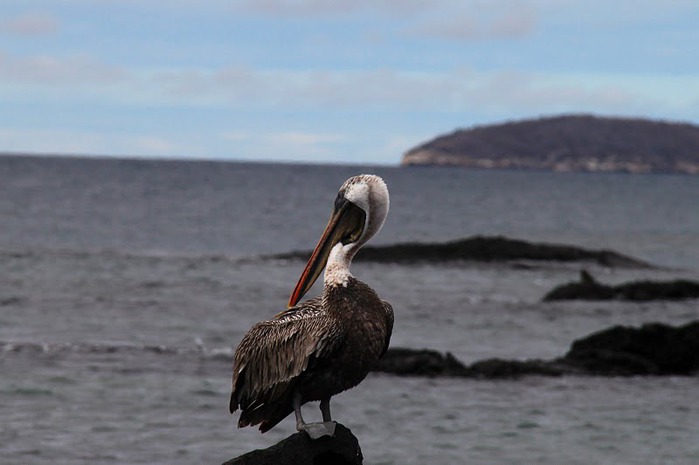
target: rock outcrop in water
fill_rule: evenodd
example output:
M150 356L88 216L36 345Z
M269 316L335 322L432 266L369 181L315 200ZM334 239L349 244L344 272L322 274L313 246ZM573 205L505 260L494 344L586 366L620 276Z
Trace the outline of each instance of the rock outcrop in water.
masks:
M361 465L363 461L363 455L357 439L347 427L337 423L334 437L323 437L312 441L305 432L298 432L288 437L275 445L263 450L255 450L226 462L222 465L293 465L302 464L325 465Z
M691 375L699 372L699 320L682 326L676 327L658 323L647 324L637 328L622 326L616 326L590 335L573 343L570 350L561 360L568 365L587 374L612 376L637 375Z
M560 375L564 373L564 369L558 367L552 362L537 360L518 361L514 360L490 359L476 362L470 365L466 365L449 352L443 354L435 350L427 349L389 348L385 355L380 360L374 371L398 375L437 377L500 378L509 378L527 375Z
M543 297L543 301L570 300L622 300L639 301L662 300L679 300L699 298L699 282L684 280L662 281L636 281L613 286L598 283L588 272L582 270L580 281L565 284L558 286L549 292Z
M609 267L652 267L648 263L610 250L593 250L572 246L556 244L536 243L499 236L475 236L459 240L442 243L406 243L384 246L365 246L356 256L355 261L367 261L383 263L441 263L459 261L503 262L514 261L590 262ZM311 251L298 251L275 255L269 258L282 259L308 259Z
M564 115L475 127L440 136L407 151L402 158L402 165L433 165L470 167L482 169L529 169L559 171L620 172L636 173L665 172L699 174L699 125L642 119L598 117L590 115Z
M376 367L375 371L398 375L427 376L432 377L441 376L491 379L520 377L525 375L558 376L569 374L611 376L652 375L692 375L699 372L699 320L682 326L674 327L660 323L646 324L639 328L618 326L597 332L575 341L565 356L551 360L515 360L489 359L466 365L449 353L443 354L434 350L422 349L390 348Z

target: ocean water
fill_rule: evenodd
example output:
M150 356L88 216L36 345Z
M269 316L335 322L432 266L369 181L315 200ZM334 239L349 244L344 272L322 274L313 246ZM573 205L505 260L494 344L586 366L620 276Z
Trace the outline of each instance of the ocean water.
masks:
M452 169L0 157L0 464L217 464L253 449L270 446L295 431L290 419L263 435L253 428L239 429L227 409L233 350L249 326L282 310L304 263L267 259L265 255L313 247L323 229L339 184L354 173L373 172L385 177L391 192L391 212L374 245L408 241L438 242L479 234L611 249L663 266L658 269L609 269L587 264L531 264L527 267L477 263L404 266L355 262L353 272L393 304L397 318L391 345L451 351L466 364L483 358L547 358L562 355L574 339L615 324L637 325L657 321L679 325L699 318L699 302L541 302L541 297L555 285L577 278L582 265L603 282L616 283L636 279L699 279L699 177L684 176L475 171ZM501 381L407 378L373 374L357 387L332 399L333 415L358 436L367 464L699 464L699 377L531 378ZM308 420L320 417L315 403L303 407Z

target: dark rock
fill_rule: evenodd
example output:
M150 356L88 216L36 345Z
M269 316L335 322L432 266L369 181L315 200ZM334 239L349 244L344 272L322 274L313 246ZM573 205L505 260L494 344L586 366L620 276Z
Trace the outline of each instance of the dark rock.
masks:
M448 377L462 377L492 379L497 378L514 378L526 375L536 375L557 376L566 373L566 367L554 362L535 360L518 361L514 360L490 359L476 362L470 365L465 365L449 352L443 354L438 351L427 349L390 348L373 371L407 376Z
M642 375L691 375L699 372L699 320L684 326L674 327L658 323L644 325L639 328L616 326L590 335L575 341L565 356L551 360L513 360L493 359L481 360L467 366L449 353L443 354L434 350L424 349L390 348L373 371L405 376L458 377L489 379L516 378L529 375L548 376L559 376L569 374L615 376Z
M699 371L699 320L679 327L674 327L659 323L647 324L639 328L616 326L590 335L573 343L569 352L563 357L562 362L590 374L601 375L690 375Z
M556 287L547 293L543 298L544 301L567 300L609 300L615 298L615 292L613 287L602 284L598 282L586 271L582 269L580 281L576 282L567 283Z
M450 353L443 354L435 350L425 349L393 348L389 348L373 370L375 371L400 375L425 376L463 376L466 372L466 366L457 359Z
M437 263L459 261L474 261L495 262L524 260L525 261L591 262L608 267L651 267L648 263L608 250L592 250L566 245L535 243L498 236L493 237L476 236L459 240L442 243L405 243L386 246L366 246L356 255L356 260L386 263ZM299 251L283 254L275 255L270 258L283 259L306 259L311 255L311 251Z
M662 282L646 281L639 281L626 283L615 286L604 285L594 280L584 269L581 273L581 281L564 284L553 289L543 297L543 301L568 300L611 300L615 299L637 301L662 300L677 300L699 298L699 283L686 280L678 280Z
M589 261L610 267L644 267L648 264L612 251L604 250L590 250L566 245L535 243L498 236L491 237L476 236L459 240L438 244L408 243L389 246L366 246L357 255L358 260L399 263L404 262L440 262L462 260L469 260L489 262L522 260L529 261L557 261L564 262Z
M679 300L699 298L699 283L686 280L673 280L675 281L662 282L644 281L632 282L616 286L615 289L620 298L627 300L641 301L654 300Z
M476 362L467 367L467 376L477 378L487 379L516 378L529 375L550 376L559 376L570 372L566 367L554 361L534 360L528 360L522 361L516 360L489 359Z
M305 432L299 432L266 449L252 451L236 458L227 461L222 465L295 465L299 464L320 465L360 465L363 461L363 456L357 439L349 429L338 423L335 428L335 437L323 437L312 441Z

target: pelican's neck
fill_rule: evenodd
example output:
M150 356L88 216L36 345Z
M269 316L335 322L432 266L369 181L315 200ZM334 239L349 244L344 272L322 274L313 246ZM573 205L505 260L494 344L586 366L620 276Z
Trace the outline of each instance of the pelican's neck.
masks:
M326 266L324 276L324 286L347 286L348 281L351 276L350 267L352 259L356 252L356 244L343 245L340 241L331 249Z

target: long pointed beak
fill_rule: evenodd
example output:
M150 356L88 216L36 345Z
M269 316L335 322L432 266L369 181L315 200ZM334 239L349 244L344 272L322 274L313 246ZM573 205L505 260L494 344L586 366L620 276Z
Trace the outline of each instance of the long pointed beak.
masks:
M364 212L349 201L345 201L332 215L320 239L304 269L290 297L288 307L293 307L311 288L325 267L331 250L336 244L349 235L359 237L364 226Z

